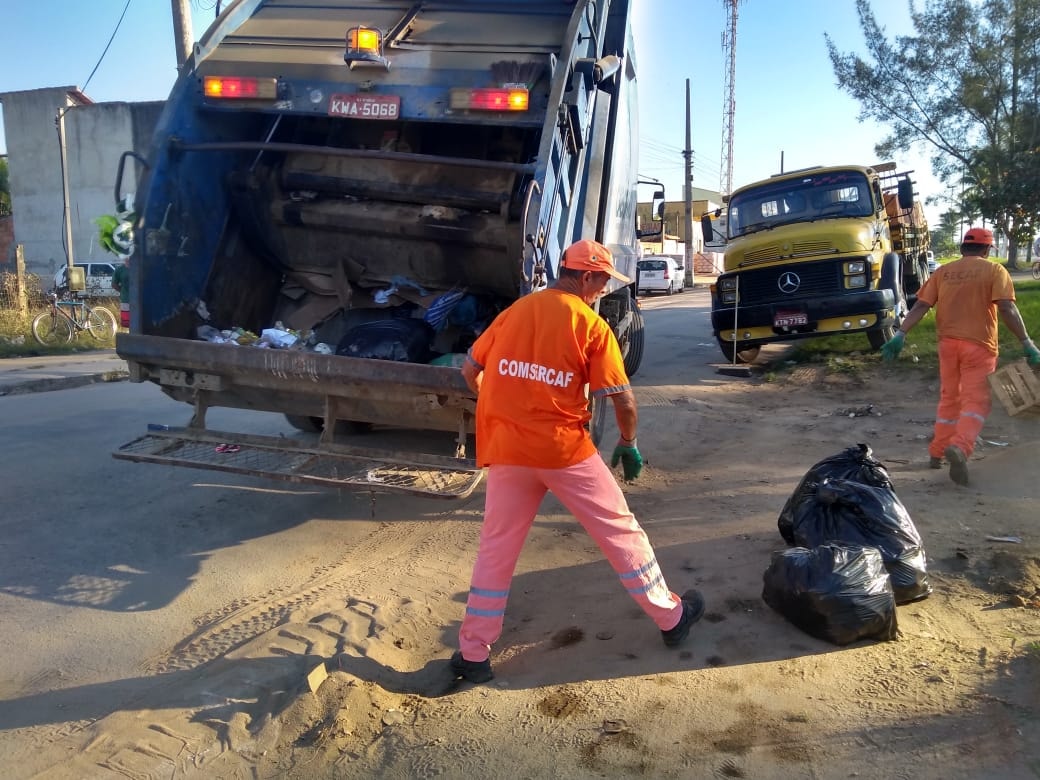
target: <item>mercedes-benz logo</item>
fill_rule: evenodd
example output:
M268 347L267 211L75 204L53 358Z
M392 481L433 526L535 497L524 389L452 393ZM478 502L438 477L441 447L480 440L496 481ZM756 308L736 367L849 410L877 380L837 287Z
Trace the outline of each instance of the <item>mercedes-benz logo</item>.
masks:
M778 280L778 287L780 291L786 294L794 293L800 286L800 279L798 275L789 271L782 274Z

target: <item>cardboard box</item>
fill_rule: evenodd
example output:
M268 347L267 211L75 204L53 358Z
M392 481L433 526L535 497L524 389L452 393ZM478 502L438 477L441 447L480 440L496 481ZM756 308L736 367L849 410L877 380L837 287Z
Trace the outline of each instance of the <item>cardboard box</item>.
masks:
M998 369L988 377L992 390L1010 416L1017 416L1023 414L1040 414L1040 374L1030 366L1024 358Z

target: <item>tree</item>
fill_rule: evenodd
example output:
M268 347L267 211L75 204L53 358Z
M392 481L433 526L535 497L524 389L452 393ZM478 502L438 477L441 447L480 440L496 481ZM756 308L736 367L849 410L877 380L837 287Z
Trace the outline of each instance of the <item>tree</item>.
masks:
M945 182L962 188L961 211L976 211L1009 237L1009 267L1016 268L1016 248L1040 227L1040 101L1040 0L926 0L922 10L910 0L910 13L916 35L887 39L867 0L856 0L856 8L870 60L853 53L840 53L829 36L825 36L838 85L860 103L860 119L873 119L891 130L874 149L883 158L921 144L931 148L933 172Z
M11 213L11 202L9 180L9 172L6 158L0 156L0 215L6 215Z

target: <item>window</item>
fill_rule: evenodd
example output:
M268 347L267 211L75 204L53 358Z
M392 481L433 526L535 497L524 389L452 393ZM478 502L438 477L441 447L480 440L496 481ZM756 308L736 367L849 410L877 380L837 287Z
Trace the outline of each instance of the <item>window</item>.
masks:
M646 259L639 261L638 266L640 271L663 271L668 269L668 261L655 259Z

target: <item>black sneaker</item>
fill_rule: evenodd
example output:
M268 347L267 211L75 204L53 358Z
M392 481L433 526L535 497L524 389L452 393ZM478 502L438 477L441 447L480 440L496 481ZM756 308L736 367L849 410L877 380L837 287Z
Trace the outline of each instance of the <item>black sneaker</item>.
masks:
M950 476L951 480L960 485L965 486L969 484L967 457L961 449L952 445L947 447L944 452L946 458L950 465Z
M943 465L943 461L941 457L931 456L929 460L929 467L936 470L941 469Z
M662 638L666 646L673 647L680 645L687 637L693 624L701 618L705 609L705 602L700 592L694 589L689 589L682 596L683 614L675 628L661 631Z
M462 678L473 683L485 683L494 678L489 659L477 662L464 659L460 650L452 655L450 662L451 669L456 678Z

